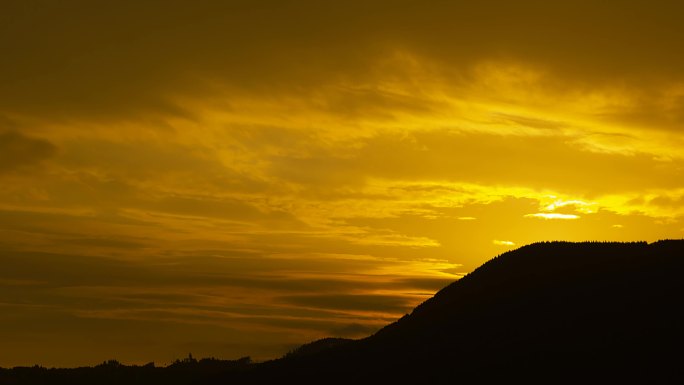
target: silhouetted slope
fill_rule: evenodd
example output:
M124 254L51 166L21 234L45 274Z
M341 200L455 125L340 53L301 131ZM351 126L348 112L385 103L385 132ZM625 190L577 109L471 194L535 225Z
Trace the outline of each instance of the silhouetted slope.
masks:
M398 321L363 340L326 339L304 345L281 359L259 364L250 364L249 359L230 361L185 359L165 368L123 366L114 361L93 368L61 369L30 368L0 369L0 384L355 384L545 383L638 383L643 384L684 383L684 240L652 243L537 243L500 255L460 280L446 287Z
M293 350L285 355L285 359L286 358L300 357L308 355L319 354L324 351L337 347L338 347L353 341L354 340L343 338L323 338L303 345Z
M303 357L289 357L258 366L253 372L225 378L236 383L268 383L274 381L293 383L374 383L464 383L519 380L529 382L683 383L684 318L681 309L684 304L684 241L662 241L654 243L540 243L526 246L493 259L462 279L446 287L406 316L370 337Z

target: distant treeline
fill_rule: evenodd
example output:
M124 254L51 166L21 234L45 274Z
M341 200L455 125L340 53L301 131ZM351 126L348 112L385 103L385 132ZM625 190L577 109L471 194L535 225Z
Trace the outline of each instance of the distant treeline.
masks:
M151 385L155 384L174 385L202 383L209 381L219 374L239 370L245 370L254 365L249 357L245 357L235 360L222 360L214 358L204 358L197 360L190 355L186 358L174 361L171 365L158 367L153 362L143 365L125 365L115 360L109 360L93 367L65 368L47 368L37 365L30 367L17 367L9 369L0 368L0 385L11 385L46 384L65 385L95 385L123 384L130 385Z

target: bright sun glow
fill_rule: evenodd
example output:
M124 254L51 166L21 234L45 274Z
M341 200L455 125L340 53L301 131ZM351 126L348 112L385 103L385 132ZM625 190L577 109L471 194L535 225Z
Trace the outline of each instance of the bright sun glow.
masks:
M571 219L576 219L581 218L577 215L572 214L550 213L535 213L533 214L526 214L525 217L535 218L550 219L562 219L566 220Z

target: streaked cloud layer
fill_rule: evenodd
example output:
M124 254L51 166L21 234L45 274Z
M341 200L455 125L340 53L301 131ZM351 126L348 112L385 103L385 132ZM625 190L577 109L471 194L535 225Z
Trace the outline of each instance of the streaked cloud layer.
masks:
M0 337L9 348L0 351L0 367L22 364L79 365L115 358L128 362L166 361L188 355L274 357L301 343L327 335L363 336L395 319L451 281L508 248L540 240L654 240L684 236L684 53L680 48L682 7L672 2L480 2L348 1L332 4L309 1L151 2L110 3L18 1L5 4L0 21L0 133Z

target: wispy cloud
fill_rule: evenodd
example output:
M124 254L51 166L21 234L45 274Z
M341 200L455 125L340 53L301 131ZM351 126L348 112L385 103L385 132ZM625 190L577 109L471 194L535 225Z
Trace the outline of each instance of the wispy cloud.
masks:
M499 240L493 240L493 244L501 246L515 246L515 243L511 241Z

